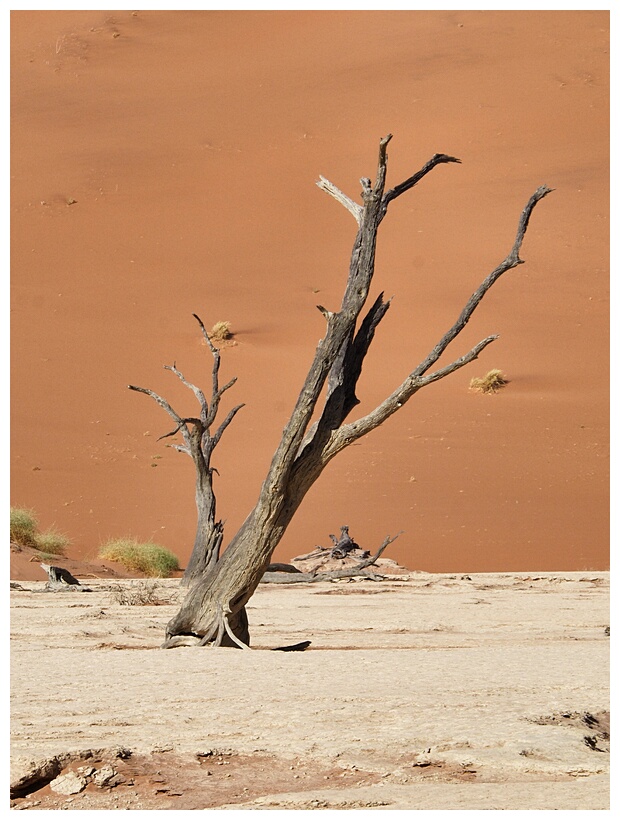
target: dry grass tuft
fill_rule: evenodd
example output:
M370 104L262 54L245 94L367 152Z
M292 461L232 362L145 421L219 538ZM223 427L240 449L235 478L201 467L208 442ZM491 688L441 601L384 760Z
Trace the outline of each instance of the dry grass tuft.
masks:
M233 335L230 329L231 325L230 321L218 321L212 328L208 335L212 342L216 342L221 343L229 341L232 339Z
M49 555L58 556L64 556L67 547L70 543L69 538L65 535L54 530L50 530L44 533L35 535L36 548Z
M123 606L154 606L168 604L174 602L175 596L170 594L170 591L163 587L156 581L142 581L132 584L128 587L117 584L111 586L114 602Z
M36 540L38 525L38 521L36 515L33 510L10 507L10 540L23 547L37 547Z
M152 542L140 543L134 539L125 537L110 540L99 549L99 557L105 560L121 563L128 569L141 572L150 577L168 577L179 568L178 558L166 548Z
M471 390L483 393L495 393L509 383L500 369L492 369L482 378L477 377L472 379L469 386Z
M38 530L38 521L36 513L29 509L11 507L10 512L10 541L22 547L30 547L38 550L47 555L55 556L64 555L66 548L70 542L67 536L52 529L40 534Z

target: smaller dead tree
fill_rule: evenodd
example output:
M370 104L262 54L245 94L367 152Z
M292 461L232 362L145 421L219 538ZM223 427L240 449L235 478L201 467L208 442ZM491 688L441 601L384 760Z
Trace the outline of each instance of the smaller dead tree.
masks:
M165 365L164 369L171 371L187 387L193 392L200 405L200 417L181 417L167 401L152 390L132 385L127 386L131 390L143 393L153 398L172 418L176 426L172 431L159 437L158 441L181 433L184 443L169 445L180 452L190 455L194 463L196 474L195 497L198 516L194 546L181 583L186 585L218 562L224 529L223 522L216 519L216 499L213 487L213 474L218 471L211 466L212 455L224 432L244 404L235 405L214 431L222 395L236 383L235 377L223 386L219 386L220 353L213 343L201 319L193 314L201 329L203 337L213 357L211 395L209 402L203 391L185 378L174 362L172 366Z

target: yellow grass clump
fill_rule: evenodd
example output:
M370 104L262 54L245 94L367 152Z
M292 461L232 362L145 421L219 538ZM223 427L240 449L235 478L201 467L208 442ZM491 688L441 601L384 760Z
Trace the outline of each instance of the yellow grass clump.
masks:
M10 541L24 547L36 547L36 538L38 526L38 521L34 511L26 508L18 508L10 507Z
M44 533L37 534L36 539L36 548L47 554L56 556L65 554L65 551L70 542L69 538L65 535L54 530L50 530Z
M111 540L102 545L99 551L99 557L104 560L112 561L123 564L127 569L140 572L150 577L168 577L175 571L179 569L178 557L166 548L152 542L141 543L134 539L125 537Z
M32 509L10 507L10 541L22 547L31 547L51 556L64 555L66 548L70 542L67 536L52 529L40 534L38 530L38 519L36 514Z
M492 369L482 378L478 377L472 378L469 386L471 390L484 393L494 393L509 383L500 369Z

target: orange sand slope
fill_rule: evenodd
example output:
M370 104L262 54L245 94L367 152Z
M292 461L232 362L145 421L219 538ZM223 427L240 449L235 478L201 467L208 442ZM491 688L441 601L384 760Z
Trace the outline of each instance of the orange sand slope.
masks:
M357 200L362 176L374 176L379 138L391 131L388 186L398 184L438 151L460 157L462 165L442 166L393 205L381 229L373 293L396 297L378 333L360 385L361 414L373 408L423 359L454 320L477 284L507 255L522 207L539 184L556 189L535 211L521 255L527 263L506 275L491 292L448 354L455 359L492 332L501 334L476 363L422 392L386 425L336 459L310 493L273 558L281 561L329 543L327 535L347 523L359 544L372 551L389 534L406 531L387 554L410 568L437 571L603 569L608 566L608 356L609 14L604 11L242 12L12 11L12 504L36 509L44 527L54 524L73 539L72 556L91 560L105 538L126 535L162 542L186 562L194 537L193 466L157 438L171 430L170 419L148 398L126 390L131 382L163 393L182 414L194 413L194 397L161 365L176 362L188 380L209 386L211 363L191 314L199 313L207 326L229 319L237 344L224 350L222 377L239 377L222 410L246 402L215 455L219 509L230 537L251 509L325 324L315 305L338 309L356 226L349 214L313 184L322 174ZM511 383L494 397L471 393L469 380L499 367Z

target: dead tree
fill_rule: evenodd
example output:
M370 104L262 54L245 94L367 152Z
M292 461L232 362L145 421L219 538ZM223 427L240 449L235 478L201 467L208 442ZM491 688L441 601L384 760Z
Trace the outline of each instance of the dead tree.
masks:
M200 317L193 315L199 324L205 341L213 356L211 396L209 403L201 389L186 380L175 364L163 367L173 373L195 394L200 406L200 417L181 417L166 400L151 390L131 385L129 389L149 395L171 416L176 426L172 431L162 436L158 440L181 434L185 444L172 444L173 448L192 457L196 473L195 495L197 510L197 525L194 546L181 583L189 584L218 562L224 529L222 521L216 520L216 499L213 487L213 473L218 471L211 466L212 455L224 432L243 405L235 406L212 433L222 395L237 382L234 378L223 386L219 386L220 352L213 344Z
M276 450L255 506L220 557L209 557L191 586L178 614L168 623L164 647L178 645L183 636L197 636L203 644L249 646L249 633L245 606L257 587L282 536L306 494L329 462L341 451L374 429L403 407L416 392L471 363L497 336L488 336L453 362L433 369L450 343L458 336L489 289L507 271L522 263L519 254L534 206L552 190L542 185L529 199L520 217L515 241L507 256L484 280L470 298L452 327L444 334L427 356L381 404L359 419L345 421L359 402L356 391L363 364L377 328L390 306L381 293L363 315L374 273L377 232L392 202L415 186L438 165L461 162L455 157L436 153L419 171L395 187L385 190L389 135L380 141L377 176L373 186L369 178L362 178L362 204L358 204L322 176L317 184L350 211L358 226L341 308L333 312L319 305L326 322L325 334L319 343L301 392ZM190 422L203 437L206 424L177 418L177 429L187 437ZM326 398L317 422L310 423L325 384Z
M261 579L261 583L277 583L281 584L302 583L314 583L320 581L327 581L358 577L363 577L372 580L382 580L383 576L367 568L376 564L386 548L399 536L392 537L388 536L374 555L370 556L369 552L365 551L359 556L360 560L355 565L337 570L330 570L321 572L318 568L311 572L289 574L270 571L270 566ZM356 549L352 546L351 550Z

